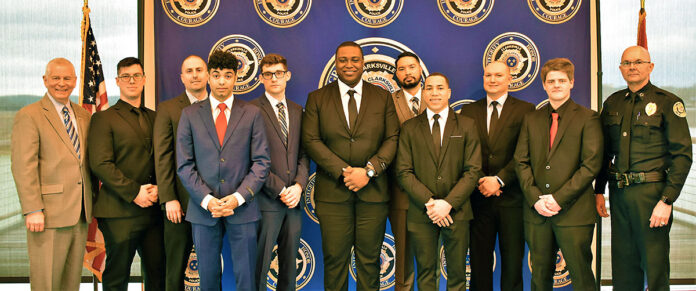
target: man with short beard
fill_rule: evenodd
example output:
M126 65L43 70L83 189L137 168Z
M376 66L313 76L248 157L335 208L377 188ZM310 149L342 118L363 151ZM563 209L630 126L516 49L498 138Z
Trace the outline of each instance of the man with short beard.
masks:
M395 290L412 290L414 281L413 256L407 233L406 218L409 203L408 196L399 185L394 171L390 169L391 175L390 188L389 219L394 236L396 252L395 263ZM422 71L419 57L411 52L404 52L397 56L395 63L396 69L395 75L397 83L401 86L401 90L391 93L400 125L424 111L426 107L421 98L421 89Z

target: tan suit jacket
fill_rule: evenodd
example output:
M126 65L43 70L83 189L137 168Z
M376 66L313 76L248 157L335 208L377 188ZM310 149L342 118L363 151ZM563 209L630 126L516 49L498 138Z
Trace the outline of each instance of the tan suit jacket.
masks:
M390 209L394 209L407 210L409 206L409 202L408 195L403 190L398 183L394 167L391 167L389 171L393 173L390 176L391 180L390 185ZM407 99L403 90L399 90L391 94L395 106L397 115L401 126L408 120L415 117L411 109L410 100ZM419 114L427 108L421 97L420 103Z
M58 228L76 225L83 210L87 221L91 221L93 191L90 171L88 166L86 138L90 121L90 114L77 104L70 102L75 116L72 125L77 126L80 143L80 160L77 156L61 116L56 111L55 107L46 94L42 99L21 109L15 116L12 133L11 150L12 170L23 214L43 209L45 217L45 228Z

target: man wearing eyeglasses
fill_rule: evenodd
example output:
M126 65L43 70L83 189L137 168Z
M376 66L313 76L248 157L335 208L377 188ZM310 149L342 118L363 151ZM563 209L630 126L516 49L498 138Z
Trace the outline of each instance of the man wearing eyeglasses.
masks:
M302 211L300 201L308 180L309 161L300 144L300 132L302 116L302 107L286 98L286 86L291 77L286 58L277 54L268 54L260 61L261 72L260 77L265 89L264 94L250 102L261 109L265 124L265 128L271 155L271 169L258 198L262 218L258 235L256 267L257 287L259 291L267 291L266 280L271 264L274 247L277 243L277 290L296 290L297 267L296 260L298 252L302 227Z
M256 199L268 174L271 161L262 113L258 108L233 95L239 63L235 55L227 51L217 50L209 56L208 70L211 93L208 99L183 109L177 131L176 151L178 168L177 173L190 197L185 219L191 223L198 264L201 290L220 290L222 273L221 256L223 239L226 235L230 250L237 290L256 290L255 270L258 221L261 217Z
M118 62L116 82L120 89L120 99L116 104L105 111L95 113L92 118L88 137L90 166L92 171L102 183L94 208L94 213L104 237L107 257L102 281L104 290L127 290L131 264L137 249L142 261L143 276L146 290L164 290L164 273L162 267L164 263L162 218L158 201L158 189L156 185L152 137L155 112L142 105L142 93L145 83L142 62L138 58L128 57Z
M177 97L158 104L157 109L157 115L154 125L154 136L153 140L155 155L155 164L160 204L164 213L164 245L166 260L166 291L177 291L184 290L184 275L192 247L191 226L189 222L184 219L189 200L189 196L176 174L176 165L175 142L179 119L183 108L207 98L208 94L206 87L208 79L207 67L205 61L198 56L192 55L185 58L181 66L180 78L185 88L184 92Z
M649 290L669 290L669 251L670 247L669 234L672 223L672 205L679 195L683 187L692 163L692 144L683 101L677 96L650 83L650 74L654 67L647 49L634 45L623 52L619 68L629 88L613 93L605 102L601 114L605 138L605 152L602 170L596 182L595 194L598 213L603 217L608 217L603 194L607 183L609 184L609 196L612 215L611 223L612 282L615 290L643 290L646 276Z

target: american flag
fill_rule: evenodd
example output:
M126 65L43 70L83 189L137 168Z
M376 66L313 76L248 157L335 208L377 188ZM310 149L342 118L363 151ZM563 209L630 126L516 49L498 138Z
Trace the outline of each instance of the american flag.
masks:
M83 84L80 101L82 107L92 113L104 110L108 108L108 102L101 61L98 53L97 46L88 17L87 15L87 31L83 38L82 71Z

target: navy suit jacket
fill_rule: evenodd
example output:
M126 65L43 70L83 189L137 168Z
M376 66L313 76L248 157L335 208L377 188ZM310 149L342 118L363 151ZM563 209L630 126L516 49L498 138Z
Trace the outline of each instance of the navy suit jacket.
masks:
M237 224L252 222L260 219L260 212L254 196L260 191L268 174L270 166L270 157L263 119L259 108L235 97L230 113L230 115L222 147L218 139L209 99L183 109L177 132L177 173L190 196L190 201L187 211L186 220L192 223L214 226L220 218L213 218L208 210L201 207L202 200L209 194L217 198L221 198L237 192L244 197L245 203L236 209L234 214L225 218L228 223Z

